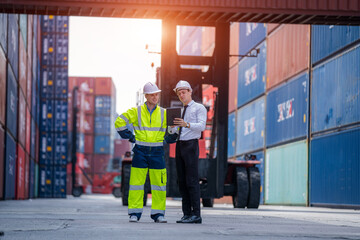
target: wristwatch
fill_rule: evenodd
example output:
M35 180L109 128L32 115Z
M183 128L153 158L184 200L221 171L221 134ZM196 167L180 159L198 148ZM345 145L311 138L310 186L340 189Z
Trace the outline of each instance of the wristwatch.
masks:
M190 128L190 123L187 122L185 128Z

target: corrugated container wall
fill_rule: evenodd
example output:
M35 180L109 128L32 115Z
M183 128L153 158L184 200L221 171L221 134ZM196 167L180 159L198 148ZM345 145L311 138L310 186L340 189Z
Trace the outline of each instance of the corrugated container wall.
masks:
M6 126L9 131L12 135L13 137L17 137L17 123L16 118L17 120L18 104L18 89L16 80L12 70L9 64L8 63L7 80L7 91L6 122Z
M16 170L16 145L15 141L7 131L6 133L6 138L5 159L5 165L4 169L5 175L4 181L5 179L4 192L4 199L14 199L15 197Z
M236 138L236 113L234 112L232 113L230 113L228 117L228 155L226 156L231 157L233 157L235 154L236 144L235 146L236 140L235 142Z
M239 33L240 37L239 38L239 45L240 43L239 49L239 53L240 55L244 55L246 54L252 49L265 39L266 35L266 24L260 23L240 23L239 29Z
M7 52L9 62L12 68L14 73L15 79L18 79L18 72L19 52L19 43L18 45L19 40L19 36L18 15L13 14L9 14L8 17L8 31L7 38L8 36L7 43L8 47Z
M5 112L6 114L6 80L7 82L6 75L6 58L4 53L2 49L0 47L0 124L5 125L5 121L6 117ZM0 19L1 21L1 17Z
M257 47L260 48L260 53L256 58L250 57L242 59L239 64L238 77L238 85L237 106L240 107L259 96L265 93L266 85L266 41Z
M0 199L3 199L4 197L4 172L5 166L4 159L5 141L5 134L4 130L0 124Z
M307 140L297 142L269 149L266 150L265 171L265 204L278 204L301 205L306 205L308 200L308 149Z
M23 199L25 198L24 194L25 186L25 153L23 148L18 144L17 145L16 164L16 195L15 193L16 199Z
M8 14L4 14L0 13L0 45L1 45L4 52L7 53L7 32L8 18Z
M202 39L201 48L202 56L212 56L215 46L215 27L202 27L202 34L201 41Z
M266 145L267 147L284 142L304 138L308 135L308 114L309 76L307 72L306 72L288 82L269 92L267 96L266 113Z
M239 51L239 24L241 23L233 22L230 26L230 47L229 51L230 55L238 55ZM230 57L229 62L229 66L230 68L238 63L239 59L239 57Z
M229 71L229 92L228 107L228 111L229 113L235 111L237 107L238 97L238 64L235 64Z
M325 25L313 25L311 29L311 60L312 64L314 64L348 45L360 39L360 26L347 26Z
M360 88L360 70L359 66L360 60L360 45L344 53L313 69L313 74L311 97L311 111L312 120L311 125L312 132L317 132L339 127L353 123L360 122L360 100L359 96Z
M260 149L264 148L264 142L265 112L265 97L262 97L248 104L241 108L237 112L236 145L236 155L238 155L254 151Z
M270 89L284 81L301 72L309 67L310 45L310 25L282 25L268 37L267 42L267 89Z
M359 128L323 136L312 139L311 143L310 152L310 205L325 205L329 206L334 205L346 206L347 205L358 208L360 204L360 129Z

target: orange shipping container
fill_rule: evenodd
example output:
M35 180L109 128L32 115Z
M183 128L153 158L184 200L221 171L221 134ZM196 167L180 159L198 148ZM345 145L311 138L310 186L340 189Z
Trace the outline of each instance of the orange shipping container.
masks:
M214 49L215 45L215 28L213 27L203 27L202 30L202 42L201 46L202 56L212 56L213 54Z
M22 147L18 144L17 145L17 155L16 168L17 172L16 177L16 199L23 199L26 197L24 196L25 190L25 153Z
M268 36L269 34L270 33L282 24L276 24L270 23L268 24L267 25L267 32Z
M235 24L235 22L231 24L230 29L230 51L229 49L230 55L238 55L239 53L239 23L236 22ZM229 66L230 68L234 65L238 63L238 57L230 57L229 62Z
M111 77L97 77L95 81L95 95L102 95L115 96L115 86L113 82Z
M238 64L236 64L230 69L229 74L229 89L228 108L228 112L233 112L237 107L237 98L238 80Z
M299 73L309 67L310 47L310 25L283 25L275 32L268 37L267 54L267 90L268 90Z

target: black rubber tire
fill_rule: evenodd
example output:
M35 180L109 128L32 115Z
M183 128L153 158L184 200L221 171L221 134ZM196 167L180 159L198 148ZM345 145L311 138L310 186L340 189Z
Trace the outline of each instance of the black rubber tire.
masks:
M245 167L237 167L235 170L235 176L236 192L233 196L233 204L234 208L245 208L247 205L249 192L249 188L248 175L247 171Z
M259 207L260 199L260 173L258 168L256 167L250 167L246 170L248 170L249 188L249 195L248 199L247 208L257 208Z
M116 187L115 189L114 187L112 193L115 198L120 198L122 195L120 187Z
M202 203L203 207L213 207L214 201L214 199L212 198L202 198Z
M80 197L83 193L83 188L81 187L74 187L72 190L72 195L75 197Z
M129 164L125 164L124 166L123 164L123 170L122 172L123 176L122 187L122 202L123 206L128 206L128 201L129 189L130 173L131 169L131 165Z

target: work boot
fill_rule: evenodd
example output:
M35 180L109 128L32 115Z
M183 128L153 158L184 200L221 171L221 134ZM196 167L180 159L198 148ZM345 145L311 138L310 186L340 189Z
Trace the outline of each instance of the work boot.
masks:
M202 218L199 216L194 215L192 216L191 217L186 219L181 222L183 223L194 223L201 224L202 222Z
M136 215L131 215L129 219L129 222L138 222L139 221Z
M159 216L156 220L155 222L158 223L167 223L167 221L164 216Z

